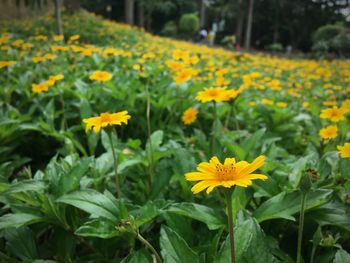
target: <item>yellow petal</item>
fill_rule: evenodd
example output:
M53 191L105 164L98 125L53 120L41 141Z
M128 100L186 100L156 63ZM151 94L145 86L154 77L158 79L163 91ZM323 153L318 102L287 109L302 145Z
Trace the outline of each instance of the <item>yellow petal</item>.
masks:
M236 162L235 158L225 158L224 164L225 166L228 165L235 164Z
M215 184L219 181L213 180L205 180L207 181L202 181L194 185L191 189L191 191L195 194L196 194L202 191L206 188L210 187L210 186Z
M263 165L265 160L265 156L261 155L262 156L257 157L252 163L243 169L239 172L237 177L245 176L245 175L249 174L259 168Z
M216 179L214 175L210 174L203 173L199 172L190 172L185 174L186 180L190 181L207 180L214 180Z
M216 172L215 166L214 166L207 162L203 162L201 163L197 166L197 170L204 173L215 174Z
M260 179L264 180L268 179L268 177L264 175L260 174L250 174L246 176L244 176L244 179L249 179L251 180L256 179Z

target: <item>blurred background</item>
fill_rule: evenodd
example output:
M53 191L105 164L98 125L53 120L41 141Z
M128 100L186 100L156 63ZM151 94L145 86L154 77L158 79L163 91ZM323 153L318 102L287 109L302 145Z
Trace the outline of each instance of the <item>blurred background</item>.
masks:
M212 0L0 0L0 19L21 19L46 14L53 11L57 5L62 6L63 12L72 12L82 8L111 20L114 20L143 28L147 31L158 35L197 42L212 45L221 45L231 49L262 50L277 53L317 52L328 53L338 57L348 57L350 52L350 0Z

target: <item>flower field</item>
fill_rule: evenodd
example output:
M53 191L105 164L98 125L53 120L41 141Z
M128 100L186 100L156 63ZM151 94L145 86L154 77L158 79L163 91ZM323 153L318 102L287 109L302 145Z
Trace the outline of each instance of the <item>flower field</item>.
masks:
M350 60L323 61L281 58L260 54L241 53L153 36L137 28L108 21L85 12L64 16L64 37L55 35L55 22L51 16L20 22L0 22L0 39L0 262L136 262L229 263L234 252L237 263L301 262L334 263L350 262L350 143Z

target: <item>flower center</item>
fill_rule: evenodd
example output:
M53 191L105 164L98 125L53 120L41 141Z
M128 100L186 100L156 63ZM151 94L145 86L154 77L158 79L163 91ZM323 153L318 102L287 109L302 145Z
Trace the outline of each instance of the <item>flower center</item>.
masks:
M234 164L227 165L217 164L216 167L217 177L218 175L219 179L223 181L232 180L234 176L236 171L236 166L235 168Z
M101 113L100 117L101 119L102 124L104 122L110 122L110 117L108 113Z

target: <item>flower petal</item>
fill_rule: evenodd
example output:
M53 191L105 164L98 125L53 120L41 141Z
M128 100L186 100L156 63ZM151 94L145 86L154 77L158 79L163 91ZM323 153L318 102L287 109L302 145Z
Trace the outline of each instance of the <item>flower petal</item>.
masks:
M209 187L215 184L217 184L218 181L216 180L204 180L206 181L202 181L194 185L191 189L191 191L195 194L196 194L204 190L204 189Z
M263 165L265 160L265 156L261 155L262 156L257 157L251 164L244 168L239 172L237 177L239 178L248 174L249 174L259 168Z
M189 172L191 173L186 173L185 176L187 181L191 181L208 180L214 180L217 178L214 175L205 173L197 172Z

